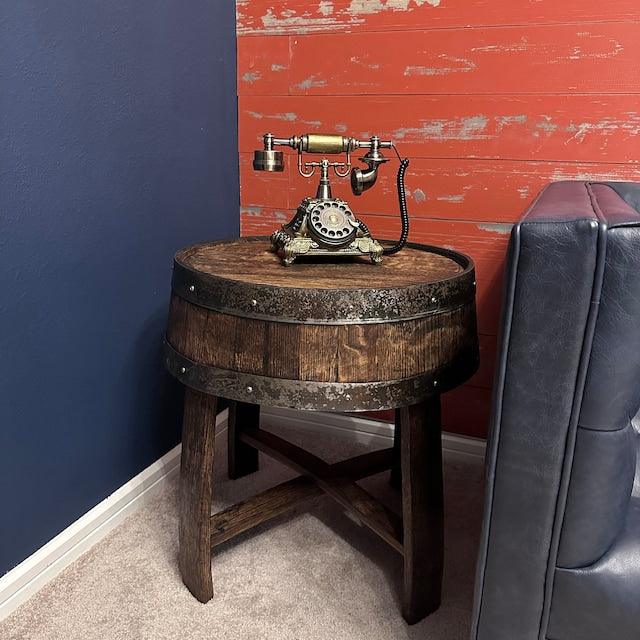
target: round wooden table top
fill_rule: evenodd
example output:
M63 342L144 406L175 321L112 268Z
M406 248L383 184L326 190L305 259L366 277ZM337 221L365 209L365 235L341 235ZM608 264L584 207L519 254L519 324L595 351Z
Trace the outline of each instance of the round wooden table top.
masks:
M249 237L225 241L216 241L191 246L176 252L172 285L174 291L186 300L203 307L237 315L261 318L276 318L281 321L330 323L390 321L425 315L446 307L456 306L475 295L475 275L473 261L463 254L437 247L409 243L398 253L384 257L380 264L372 264L368 258L327 258L301 259L290 266L284 266L277 254L271 251L269 238Z
M463 272L469 263L457 253L425 245L408 244L402 251L390 256L385 256L380 264L375 265L365 256L361 258L302 258L293 265L285 267L276 253L270 250L269 238L249 237L226 241L204 243L185 248L176 254L176 261L196 271L227 279L262 285L308 288L335 289L397 287L440 281Z

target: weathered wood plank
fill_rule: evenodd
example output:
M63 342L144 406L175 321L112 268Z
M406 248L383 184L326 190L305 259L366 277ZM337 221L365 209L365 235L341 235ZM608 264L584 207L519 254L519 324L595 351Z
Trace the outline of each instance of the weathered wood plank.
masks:
M210 534L209 520L211 507L213 480L213 464L215 444L215 429L217 398L186 387L185 396L182 442L179 500L180 509L178 562L184 583L200 602L206 602L213 597L209 542Z
M284 514L311 498L321 495L323 491L309 478L300 476L289 481L266 490L244 501L211 516L210 521L210 547L214 547L262 523Z
M309 499L321 495L322 491L310 477L299 476L291 480L266 490L244 501L215 514L210 518L211 536L211 547L214 547L260 524L287 512ZM330 465L326 468L337 477L347 478L354 481L390 468L392 461L392 448L368 453ZM242 446L249 447L244 442Z
M254 173L249 163L266 130L283 137L321 131L366 138L374 134L394 141L411 162L406 177L412 241L449 246L472 256L477 266L479 331L487 336L482 353L481 369L466 386L444 396L443 419L446 429L483 437L490 406L489 394L501 300L503 263L510 227L547 182L558 180L638 180L640 113L637 104L640 75L640 23L635 0L622 0L604 10L600 0L479 0L470 4L461 0L274 0L238 0L239 92L239 142L241 174L241 228L244 235L267 235L290 219L299 201L315 191L315 182L298 177L293 158L282 175ZM378 238L397 238L400 231L395 188L395 161L382 168L377 186L359 198L352 197L347 181L332 180L334 196L345 198Z
M323 493L311 478L303 475L266 490L242 502L238 503L211 516L210 520L211 534L211 547L216 546L260 524L285 513L307 500ZM393 450L389 448L367 453L329 465L311 455L311 460L316 469L336 478L342 478L345 485L347 481L356 481L391 468L393 457ZM257 451L245 443L239 442L244 446ZM295 447L295 451L301 451ZM294 450L287 447L289 451Z
M278 69L283 65L281 54L285 44L273 45L281 37L263 36L238 39L239 94L270 95L276 94L325 95L435 94L566 93L576 92L596 94L612 92L635 93L640 83L640 67L637 62L640 51L640 20L621 23L588 23L545 25L521 25L490 28L404 31L400 32L358 33L346 38L343 33L328 33L321 36L290 36L289 68L273 73L274 63ZM286 75L287 88L273 85ZM251 72L251 81L245 81L246 68ZM276 56L275 61L269 54L273 48Z
M438 95L334 96L329 100L308 96L241 96L239 100L239 150L248 153L262 147L262 135L269 131L280 137L318 132L335 133L367 140L373 134L395 141L401 155L413 158L472 158L638 164L637 142L640 131L640 106L635 92L610 95L558 95L554 94L521 96L509 94L475 96L459 95Z
M173 315L169 319L170 328L167 338L188 358L193 359L196 353L202 353L200 345L203 340L215 345L234 344L233 350L212 348L207 358L198 360L201 364L248 375L269 376L275 368L271 361L278 360L277 371L283 379L315 382L368 382L393 381L412 377L447 365L454 360L460 350L474 347L475 335L469 335L468 327L473 323L473 306L467 305L451 309L445 308L434 314L412 320L384 323L369 323L362 326L280 323L296 329L290 333L294 337L284 352L278 350L281 343L270 339L278 323L233 316L208 309L203 316L198 306L184 301L172 304L172 310L181 310L182 305L192 305L193 311L189 331L196 339L186 340L173 330ZM367 277L376 272L376 265L365 264ZM242 342L231 338L240 335L246 336ZM250 356L237 357L248 350ZM383 266L377 269L379 278Z
M561 180L636 180L640 174L640 169L636 164L574 163L558 163L504 160L421 158L411 158L405 177L408 210L411 220L436 218L441 219L514 222L548 182ZM267 207L284 211L294 211L302 199L315 194L318 178L304 178L294 169L292 175L254 171L251 165L252 155L243 153L239 156L242 177L241 204L244 209ZM393 160L380 168L378 179L374 187L359 197L352 195L348 179L331 178L333 196L345 199L356 216L375 214L393 216L398 215L398 198L396 186L397 161ZM295 166L295 155L289 159L289 165Z
M374 531L399 552L403 553L402 538L403 527L401 518L354 483L347 471L348 467L333 467L309 452L271 433L257 429L248 429L241 436L244 441L300 473L312 477L320 488L355 516L364 524ZM345 474L340 474L343 469Z
M245 43L245 38L238 40L237 53L237 64L238 86L239 92L256 93L258 87L257 93L284 94L288 92L290 65L290 40L286 37L269 36L268 40L262 42L262 48L256 48Z
M437 609L440 603L444 560L444 499L443 492L440 396L433 396L419 404L399 409L401 432L400 444L404 535L404 594L402 606L403 617L411 625Z
M461 0L328 0L237 0L237 32L239 36L261 34L301 34L331 32L350 33L383 29L394 30L414 29L419 27L442 28L473 26L493 26L515 24L550 24L562 22L632 20L638 16L636 0L622 0L607 6L605 11L600 0L519 0L476 0L471 3Z

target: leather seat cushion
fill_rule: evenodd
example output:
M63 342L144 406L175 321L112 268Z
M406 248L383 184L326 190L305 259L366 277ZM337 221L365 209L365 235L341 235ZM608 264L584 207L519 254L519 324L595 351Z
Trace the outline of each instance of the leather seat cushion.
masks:
M550 618L547 636L550 640L562 640L566 638L585 640L637 640L640 636L640 498L632 497L625 526L621 534L606 554L598 561L589 567L580 569L556 569Z

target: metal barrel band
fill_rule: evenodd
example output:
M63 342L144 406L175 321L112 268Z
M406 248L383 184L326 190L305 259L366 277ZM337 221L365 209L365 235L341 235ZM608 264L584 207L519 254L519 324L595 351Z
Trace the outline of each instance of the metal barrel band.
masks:
M463 349L454 360L439 368L421 375L399 380L372 382L347 383L306 381L268 377L223 369L193 361L176 350L165 338L164 343L165 364L168 371L187 386L206 393L229 399L277 407L292 407L305 410L334 411L371 411L389 409L418 403L430 396L448 391L471 377L477 368L477 358Z
M240 285L234 280L195 270L176 256L173 269L172 288L174 293L188 302L204 308L231 315L256 319L315 324L365 324L391 322L415 319L448 311L473 302L475 298L475 268L472 260L466 256L442 249L428 247L434 252L453 260L464 270L452 277L435 282L409 285L401 287L356 289L351 296L346 297L343 290L285 287L244 282ZM408 243L406 247L419 246Z

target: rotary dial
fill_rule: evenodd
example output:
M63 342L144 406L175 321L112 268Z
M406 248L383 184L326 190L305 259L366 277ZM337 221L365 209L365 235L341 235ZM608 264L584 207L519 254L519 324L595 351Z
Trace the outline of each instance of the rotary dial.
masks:
M356 235L358 224L353 214L344 202L328 201L316 205L309 214L310 232L318 242L331 246L344 246L350 244Z

